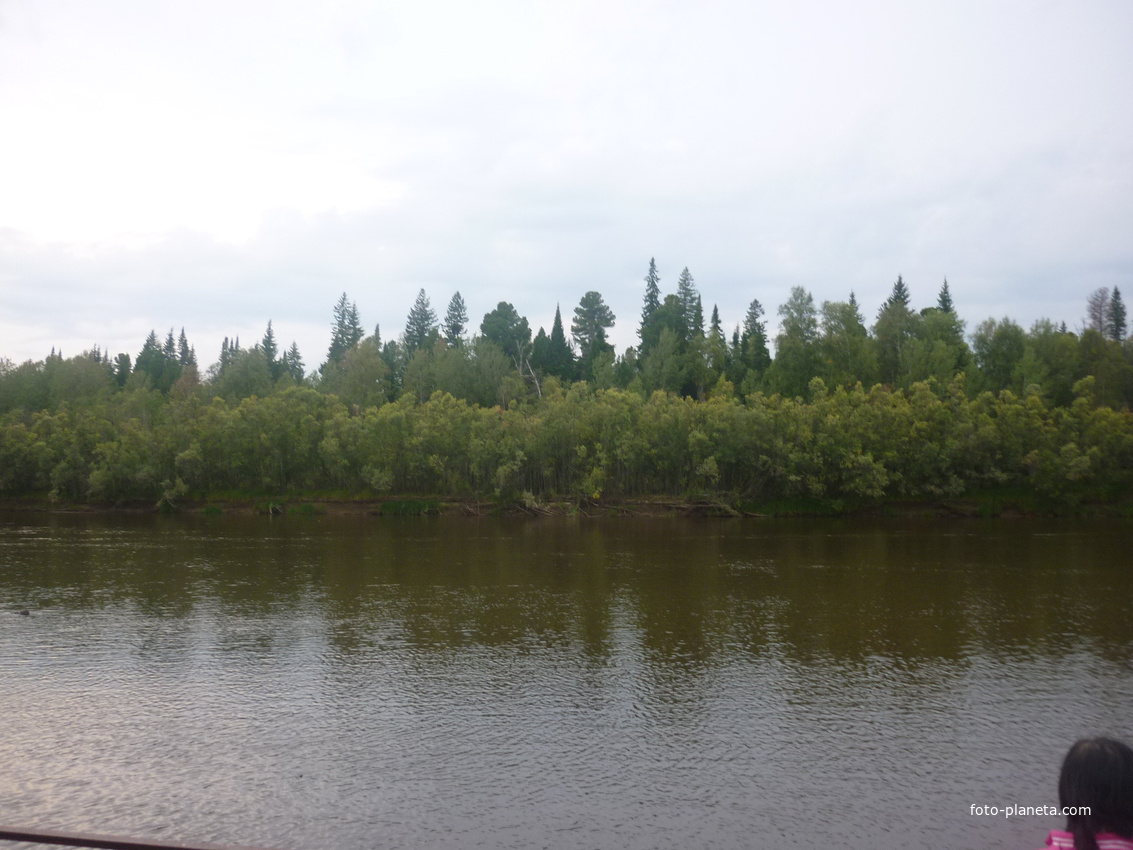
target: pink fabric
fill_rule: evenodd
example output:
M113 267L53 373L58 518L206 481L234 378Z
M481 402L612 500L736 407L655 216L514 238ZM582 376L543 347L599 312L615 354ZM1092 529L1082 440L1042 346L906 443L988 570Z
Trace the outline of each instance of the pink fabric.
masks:
M1124 838L1110 833L1103 833L1096 836L1097 843L1100 850L1133 850L1133 840ZM1052 830L1046 841L1047 847L1057 850L1075 850L1072 833L1059 830Z

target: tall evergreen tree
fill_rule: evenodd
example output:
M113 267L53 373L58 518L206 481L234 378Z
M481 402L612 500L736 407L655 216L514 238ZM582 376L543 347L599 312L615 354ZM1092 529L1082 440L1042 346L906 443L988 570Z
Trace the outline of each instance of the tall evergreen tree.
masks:
M595 357L602 351L612 351L612 347L607 343L606 331L615 324L615 316L597 291L589 291L583 296L575 310L575 316L572 322L572 335L580 350L580 357L587 369L592 365Z
M882 306L883 311L887 307L899 304L903 308L908 309L910 298L909 291L900 274L893 286L890 296Z
M349 301L344 291L333 310L332 338L328 352L327 361L322 368L322 372L340 363L346 352L355 346L362 338L364 333L361 326L356 305Z
M196 366L197 362L194 348L189 345L183 326L178 341L178 359L179 363L182 367L189 366Z
M694 279L686 266L678 277L677 294L681 310L682 326L681 331L682 341L686 343L693 338L696 328L695 324L698 307L699 296ZM701 308L700 313L699 331L703 335L703 314Z
M278 355L278 346L276 342L273 327L272 320L269 319L263 338L260 344L260 348L263 352L269 364L275 363Z
M661 299L659 285L660 278L656 268L655 259L651 258L647 275L644 279L646 284L641 323L639 327L639 337L644 344L646 337L646 330L653 315L661 305Z
M438 333L436 314L432 309L424 289L422 287L408 315L405 332L405 346L409 354L421 348L430 348Z
M305 376L304 365L297 343L293 341L289 349L283 356L282 363L287 373L289 373L293 381L297 384L301 384L304 380Z
M573 377L575 369L575 362L574 353L569 343L566 339L559 306L557 303L551 334L549 340L549 351L551 358L552 371L547 372L565 380Z
M951 313L955 313L953 302L951 297L947 279L945 277L938 298L938 302L937 306L942 312Z
M264 355L273 381L278 380L285 370L285 365L278 357L278 348L273 329L272 321L269 320L265 333L258 347Z
M1126 312L1119 288L1115 286L1109 303L1108 328L1108 338L1121 343L1126 336Z
M765 323L763 319L764 309L758 299L753 299L747 310L740 340L742 362L747 373L760 377L766 370L771 362Z
M713 379L718 377L726 371L728 350L727 341L723 331L719 315L718 305L714 304L712 312L707 340L706 353L711 370L714 374Z
M443 328L446 340L450 346L460 346L463 342L463 337L468 319L468 315L465 303L459 291L457 290L450 300L444 321Z
M119 387L124 387L131 373L131 359L128 353L123 352L118 354L114 362L113 369L113 373L115 381Z

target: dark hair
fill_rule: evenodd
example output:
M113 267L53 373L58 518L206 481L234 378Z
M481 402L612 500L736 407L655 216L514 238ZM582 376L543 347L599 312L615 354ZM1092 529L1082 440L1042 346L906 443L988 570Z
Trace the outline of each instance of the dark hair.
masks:
M1114 833L1124 838L1133 838L1133 749L1121 742L1110 738L1099 737L1079 740L1069 750L1063 762L1059 782L1060 807L1089 807L1089 815L1071 815L1067 817L1066 830L1073 834L1075 850L1099 850L1095 836L1104 832Z

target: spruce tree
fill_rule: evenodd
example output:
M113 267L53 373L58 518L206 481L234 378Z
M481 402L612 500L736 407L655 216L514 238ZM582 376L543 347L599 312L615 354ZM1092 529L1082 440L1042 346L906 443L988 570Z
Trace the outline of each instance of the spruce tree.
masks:
M446 340L450 346L460 346L462 342L468 319L468 315L465 303L458 290L452 297L449 303L443 325Z
M431 306L424 289L422 287L408 315L405 332L405 344L407 352L411 353L420 348L428 348L437 333L437 317Z
M264 336L260 344L259 348L264 355L273 381L278 380L282 375L286 367L285 363L278 359L278 346L276 342L271 319L269 321Z
M699 298L694 279L686 266L679 276L676 293L680 306L682 323L681 332L682 342L686 343L694 336L694 324ZM701 310L700 332L703 333L703 316Z
M646 329L653 315L661 305L659 284L660 278L656 268L655 259L651 258L647 275L644 279L646 283L641 323L639 327L639 337L644 344L646 337Z
M301 384L305 378L304 365L297 344L294 340L288 351L283 356L282 362L286 370L296 384Z
M564 380L573 378L575 368L574 353L566 339L559 306L557 303L556 311L549 343L550 367L547 372Z
M1126 312L1119 288L1115 286L1109 303L1108 328L1108 335L1113 341L1122 342L1126 334Z
M349 301L344 291L333 311L334 321L332 327L332 338L328 352L327 363L322 367L322 371L326 371L327 367L336 365L340 363L346 352L355 346L363 337L363 332L360 322L356 305Z
M942 312L951 313L955 313L953 302L950 293L947 280L945 277L938 298L938 302L937 306Z
M178 360L181 366L197 366L195 351L189 344L183 327L182 326L178 343Z
M264 336L260 344L260 348L264 354L269 364L275 363L278 353L278 347L275 339L272 322L273 321L269 320Z
M909 290L903 280L901 275L899 275L893 286L890 296L883 304L882 310L895 305L900 305L903 309L908 309L910 298Z

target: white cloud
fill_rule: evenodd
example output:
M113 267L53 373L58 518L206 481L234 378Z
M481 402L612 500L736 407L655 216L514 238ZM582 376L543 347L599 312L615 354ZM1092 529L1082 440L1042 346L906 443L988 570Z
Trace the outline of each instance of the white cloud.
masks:
M1133 268L1133 121L1129 111L1133 66L1126 44L1133 8L1120 2L1053 3L675 3L265 3L168 5L117 1L8 5L0 25L0 107L11 130L0 137L0 328L6 357L42 357L52 344L137 351L150 327L182 326L209 360L224 335L258 336L270 317L281 341L296 336L311 367L325 351L331 306L344 289L358 302L365 323L398 333L418 288L425 287L439 313L455 289L464 293L474 324L501 299L511 300L536 326L549 325L557 300L567 321L582 292L597 288L619 316L614 341L632 344L647 259L655 254L668 287L686 264L730 327L757 296L772 314L794 284L810 287L818 300L844 298L852 287L869 314L899 273L910 282L916 303L931 303L945 274L969 324L1006 312L1026 323L1045 313L1074 323L1090 288L1124 282Z

